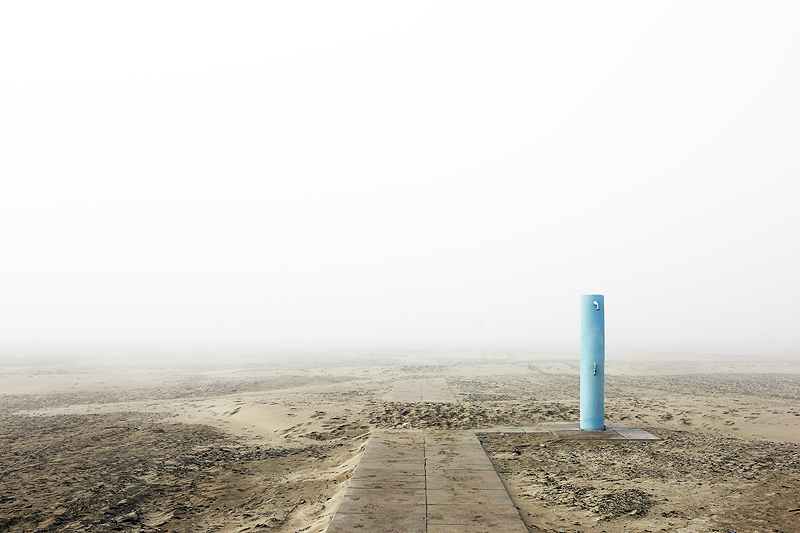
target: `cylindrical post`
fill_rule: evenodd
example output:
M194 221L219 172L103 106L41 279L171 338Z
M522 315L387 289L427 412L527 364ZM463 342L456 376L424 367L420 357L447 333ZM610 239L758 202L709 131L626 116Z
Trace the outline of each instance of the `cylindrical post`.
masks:
M584 430L604 430L604 368L605 348L604 313L604 295L583 295L581 302L580 394L580 428Z

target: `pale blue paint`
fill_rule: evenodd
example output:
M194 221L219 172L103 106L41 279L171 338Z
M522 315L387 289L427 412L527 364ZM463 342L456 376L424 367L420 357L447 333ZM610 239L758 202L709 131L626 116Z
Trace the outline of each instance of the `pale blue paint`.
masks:
M604 299L603 295L583 295L581 301L581 345L580 354L581 358L580 373L580 428L584 430L605 430L604 419L604 364L605 352Z

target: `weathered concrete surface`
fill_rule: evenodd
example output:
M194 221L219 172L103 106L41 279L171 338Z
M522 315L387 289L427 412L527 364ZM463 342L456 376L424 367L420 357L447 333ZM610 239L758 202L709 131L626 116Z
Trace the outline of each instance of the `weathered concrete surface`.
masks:
M500 531L511 533L528 533L519 514L474 433L470 431L424 434L420 431L384 432L374 433L333 520L327 529L328 533L340 533L357 531L451 533L486 533Z
M561 439L592 440L660 440L658 437L646 431L631 426L619 424L608 424L605 430L581 430L578 420L573 422L552 422L533 427L503 427L484 430L476 430L476 433L512 433L551 434Z
M434 378L432 379L424 379L402 380L395 382L392 390L387 397L387 401L410 402L437 402L454 403L458 401L444 378Z

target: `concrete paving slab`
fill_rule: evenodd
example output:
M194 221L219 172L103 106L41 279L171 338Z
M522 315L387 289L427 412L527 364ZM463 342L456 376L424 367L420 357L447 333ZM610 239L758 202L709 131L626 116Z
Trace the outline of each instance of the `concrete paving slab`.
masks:
M427 518L428 527L438 525L456 525L479 524L485 527L491 527L493 531L504 532L508 530L506 526L516 524L523 524L517 512L512 513L492 514L476 514L468 511L463 513L440 513L435 510L431 512L430 507Z
M638 429L617 429L616 432L629 440L660 440L660 438L646 431Z
M591 433L589 434L596 433L603 434L606 432L603 430L584 430L572 428L561 428L557 429L551 429L550 432L556 435L565 435L576 434Z
M566 434L556 433L556 438L560 440L628 440L624 437L614 432L615 433L605 433L601 435L593 434L583 434L579 433L571 434Z
M426 502L418 503L399 502L395 501L391 502L378 500L375 494L374 496L355 499L344 498L337 509L337 514L353 514L386 513L388 508L394 513L426 513Z
M506 498L505 502L488 505L464 499L459 501L441 504L434 504L428 503L428 515L445 515L449 514L454 515L471 515L477 517L485 515L509 515L519 517L517 510L510 498Z
M567 431L563 432L557 431L552 432L558 439L565 440L626 440L625 437L613 431L601 431L571 432Z
M477 462L473 463L469 461L459 462L452 462L445 463L433 461L428 461L427 466L428 470L460 470L479 471L483 470L488 471L494 471L494 466L489 462Z
M397 513L338 514L338 511L325 533L351 533L356 532L373 533L426 533L426 513L413 513L409 514Z
M547 422L542 424L542 426L548 429L560 429L579 428L579 422L575 421L565 421L563 422Z
M422 504L426 504L426 492L424 487L414 489L402 488L386 488L382 489L374 488L366 488L348 487L345 498L355 501L365 498L369 498L378 495L382 501L387 502L405 503Z
M425 470L424 461L417 461L416 463L402 462L389 462L381 463L372 461L362 466L360 463L356 471L368 476L376 471L382 472L387 472L394 476L400 476L413 475L424 476Z
M449 449L456 447L468 448L473 445L478 441L474 431L460 431L446 434L426 434L425 441L426 450L436 447L446 447Z
M423 446L423 440L422 435L413 434L411 435L406 435L395 433L391 435L391 440L383 440L375 442L374 445L374 449L382 448L391 449L395 449L405 451L409 451L419 449Z
M394 459L376 458L372 457L365 461L362 461L359 465L360 468L367 468L369 467L382 468L390 464L394 468L400 468L414 465L418 465L420 461L420 457L402 457Z
M462 434L459 438L449 439L440 437L432 438L426 438L426 453L438 449L442 449L450 453L463 453L476 450L476 446L480 446L480 441L477 436L473 431L469 431L467 435Z
M417 463L425 458L425 456L423 448L413 453L398 453L394 451L387 453L377 453L361 460L365 464L381 464L391 463L395 464L400 463Z
M445 466L451 463L456 464L482 464L491 463L481 448L477 449L474 448L470 450L452 451L447 451L439 449L427 450L425 458L429 463L436 463ZM475 447L479 446L476 443Z
M543 427L524 427L521 429L524 429L525 433L534 434L539 434L547 433L551 432L547 429Z
M505 488L495 472L483 471L455 470L445 470L443 471L428 471L426 478L427 486L428 490L452 490L456 491L471 490L504 490Z
M421 437L419 439L404 437L401 435L396 436L394 441L386 442L375 442L373 449L376 450L383 449L387 451L396 451L399 453L410 453L419 452L423 447L423 443Z
M370 441L349 485L344 497L328 529L329 533L361 531L369 532L424 531L455 532L460 533L498 531L514 533L527 531L516 509L475 434L469 431L430 435L412 434L388 431L375 433ZM397 460L385 459L398 456Z
M397 479L389 479L371 478L369 479L355 478L351 480L347 490L358 488L385 489L416 489L418 488L424 490L425 486L425 476L413 476L415 477L404 476L403 478Z
M466 442L440 443L432 443L426 444L425 450L426 456L441 455L464 455L474 453L479 449L475 447L480 443L476 436L474 440Z
M425 439L426 447L435 446L439 444L455 445L456 444L468 444L474 442L475 436L473 431L460 430L462 431L451 430L458 433L452 436L443 435L439 432L431 434L427 434Z
M490 460L486 456L484 451L476 445L471 449L458 452L449 452L445 450L428 450L426 456L429 467L438 468L463 468L468 467L493 468Z
M462 516L475 518L485 516L512 518L519 520L519 514L510 499L506 499L506 503L489 505L469 502L467 503L451 503L434 505L428 504L428 514L430 524L432 517L445 516ZM451 522L441 522L444 524Z
M459 491L439 489L429 489L427 492L427 502L429 506L440 505L457 505L466 501L476 504L493 506L511 504L507 491L503 489L489 490L463 490Z
M460 458L465 458L469 457L474 458L479 457L482 450L479 446L479 441L476 437L476 441L465 444L455 443L451 445L435 445L427 446L425 450L425 456L430 459L434 457L447 458L445 457Z
M361 478L398 479L408 477L424 477L425 475L424 465L417 465L417 472L411 472L406 469L393 469L387 466L387 468L368 467L364 468L358 468L355 473L354 478L356 475Z
M645 431L626 424L608 424L605 430L581 430L579 421L565 421L563 422L548 422L535 427L527 427L521 428L525 433L536 434L544 434L549 432L560 439L599 440L660 440L657 436ZM492 428L500 433L519 433L515 428ZM490 432L483 430L475 433L485 433Z
M403 451L395 449L378 449L362 459L362 461L373 462L385 462L389 461L394 462L417 462L421 460L425 457L425 450L421 445L418 449L408 449Z
M438 442L466 442L474 440L474 432L463 430L461 431L449 431L431 432L426 434L425 439L426 445Z
M387 397L387 401L418 402L454 403L458 401L444 378L427 379L402 380L395 382L392 390Z
M467 524L429 524L427 528L427 533L496 533L499 531L493 526L474 522ZM517 524L509 523L503 525L501 531L504 533L528 533L528 530L521 522Z

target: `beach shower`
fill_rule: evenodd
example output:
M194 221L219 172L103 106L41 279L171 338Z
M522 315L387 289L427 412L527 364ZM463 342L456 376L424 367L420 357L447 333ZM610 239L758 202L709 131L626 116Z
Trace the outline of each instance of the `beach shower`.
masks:
M585 430L604 430L604 368L605 346L604 321L604 295L582 295L581 306L580 380L580 429Z

